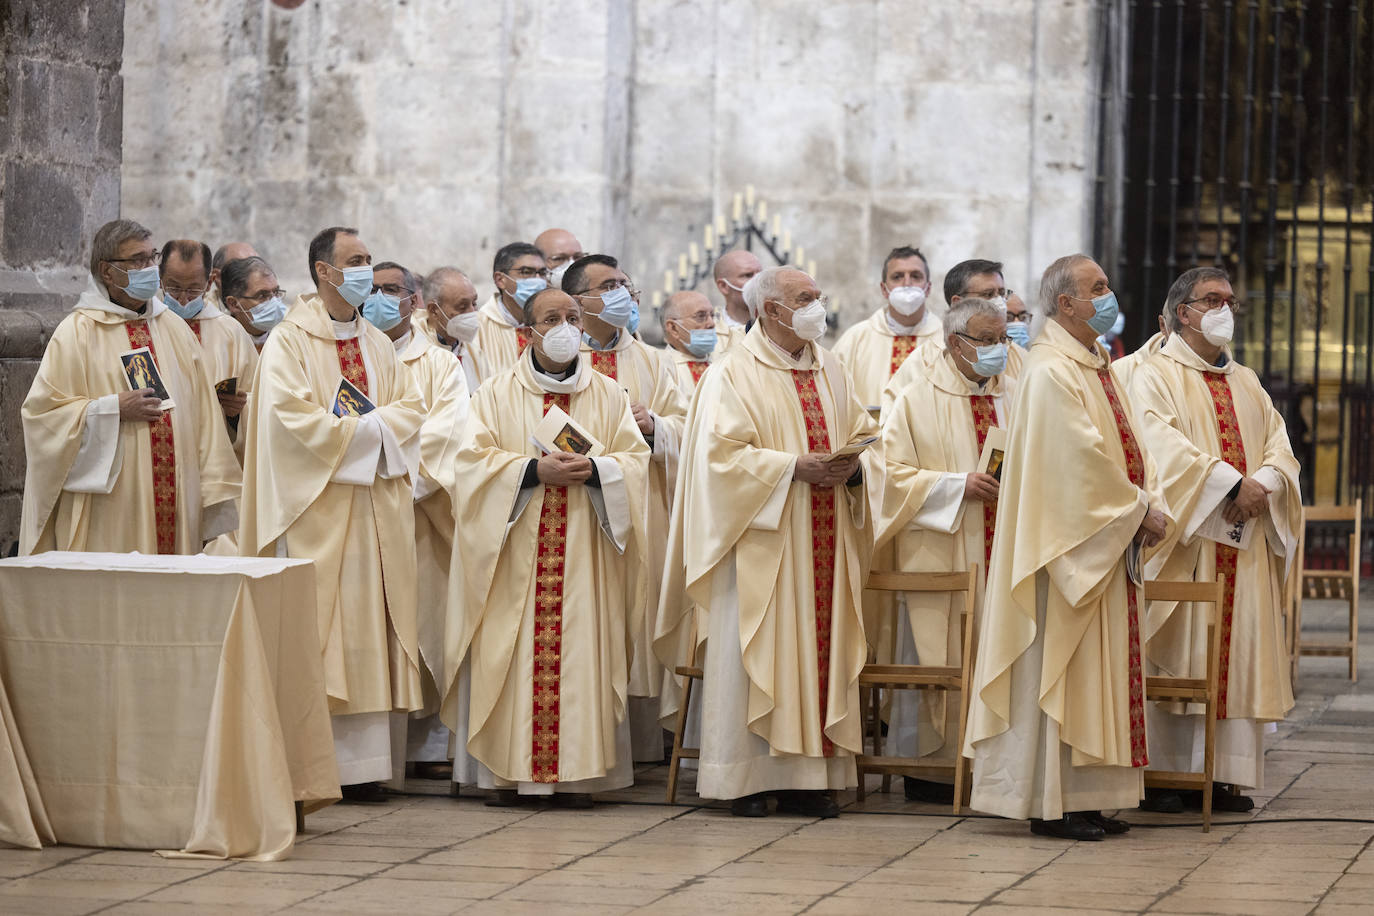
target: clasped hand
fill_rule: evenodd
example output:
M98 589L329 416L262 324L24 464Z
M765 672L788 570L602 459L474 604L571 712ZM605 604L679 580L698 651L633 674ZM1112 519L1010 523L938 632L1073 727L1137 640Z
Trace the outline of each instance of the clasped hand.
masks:
M797 457L793 476L795 480L807 483L819 487L833 487L842 485L851 478L858 469L860 458L854 455L827 461L823 453L811 453Z

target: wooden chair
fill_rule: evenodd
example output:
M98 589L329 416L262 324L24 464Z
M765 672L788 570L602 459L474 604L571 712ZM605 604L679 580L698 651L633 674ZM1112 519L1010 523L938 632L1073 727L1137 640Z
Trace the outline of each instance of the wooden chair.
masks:
M1292 691L1297 694L1300 652L1299 642L1301 587L1302 574L1305 552L1305 517L1299 529L1295 556L1285 583L1283 595L1286 645L1290 654L1290 682Z
M870 773L884 774L884 792L889 789L891 775L920 777L934 774L947 775L952 771L954 779L953 813L959 814L971 785L970 763L962 754L970 702L969 691L974 654L973 601L977 586L977 565L964 572L939 572L923 573L876 571L870 573L866 587L884 591L963 594L961 664L947 666L880 664L865 664L859 676L861 699L872 705L871 730L873 754L856 757L859 801L866 797L865 776ZM884 756L880 708L882 690L940 690L961 692L957 736L946 736L946 740L957 740L954 763L921 763L918 758Z
M1305 508L1303 526L1310 522L1345 522L1353 525L1345 569L1309 569L1305 567L1305 558L1300 554L1299 561L1304 563L1299 579L1299 592L1295 606L1294 622L1295 672L1297 656L1348 657L1348 674L1352 683L1357 681L1359 631L1358 626L1362 501L1357 499L1353 506L1314 506ZM1345 640L1306 640L1301 633L1303 599L1346 600L1349 608L1348 631Z
M697 639L693 636L691 658L688 665L675 667L675 675L684 678L684 687L674 730L667 782L667 804L675 804L680 767L682 759L699 759L700 748L683 747L684 738L695 681L703 679L703 669L697 663Z
M1172 581L1145 581L1144 586L1145 601L1168 601L1206 603L1212 606L1207 625L1207 659L1206 674L1204 678L1145 677L1145 701L1177 701L1202 704L1205 710L1204 745L1204 764L1202 773L1145 770L1144 780L1147 787L1181 790L1202 790L1203 833L1210 832L1212 817L1212 794L1215 760L1215 741L1219 694L1220 642L1217 632L1218 617L1224 600L1224 578L1219 574L1214 582Z

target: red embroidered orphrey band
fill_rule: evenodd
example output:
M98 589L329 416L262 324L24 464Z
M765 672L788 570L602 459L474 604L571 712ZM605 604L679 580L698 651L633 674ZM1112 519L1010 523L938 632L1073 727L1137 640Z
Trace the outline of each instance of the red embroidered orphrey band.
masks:
M597 372L610 378L618 380L618 363L617 352L613 350L602 351L592 350L591 355L592 366Z
M150 441L152 457L152 473L156 543L158 554L176 554L176 470L174 437L170 410L163 410L157 419L149 423ZM158 361L146 320L126 322L126 332L132 349L147 347L155 365Z
M970 396L970 400L976 435L978 453L981 457L989 428L997 425L997 421L994 397L987 395ZM985 578L990 562L997 503L993 501L983 501L984 543L984 561L983 573Z
M195 320L187 322L198 340L203 343L201 327L201 320Z
M1219 613L1220 623L1219 631L1220 647L1218 719L1227 719L1227 700L1238 559L1238 549L1218 542L1215 546L1215 569L1224 579L1223 605ZM1207 386L1212 399L1218 425L1222 459L1244 474L1247 468L1247 460L1234 407L1228 376L1222 373L1204 372Z
M710 364L708 361L688 361L688 367L694 384L699 383L702 376Z
M518 327L515 331L517 338L517 350L518 354L522 354L529 344L531 340L531 332L528 328Z
M914 335L893 336L893 342L890 366L889 377L895 374L920 341L918 337Z
M545 485L539 521L537 551L537 572L534 609L532 749L532 782L551 783L558 781L559 755L561 670L561 637L567 521L567 491L566 487ZM570 394L545 392L543 404L545 414L554 404L566 412L570 412Z
M1128 645L1130 736L1133 767L1148 767L1144 715L1144 699L1137 586L1127 581L1128 609ZM1143 458L1128 418L1115 388L1113 378L1109 369L1098 369L1098 377L1111 407L1125 458L1128 477L1133 485L1143 489L1145 482Z
M822 734L822 749L825 756L834 755L834 745L824 733L827 712L835 571L835 489L811 486L811 506L813 581L817 648L819 711ZM817 372L792 370L806 429L809 452L829 453L832 447L816 383Z
M366 371L359 342L357 338L335 341L341 373L345 379L371 398Z

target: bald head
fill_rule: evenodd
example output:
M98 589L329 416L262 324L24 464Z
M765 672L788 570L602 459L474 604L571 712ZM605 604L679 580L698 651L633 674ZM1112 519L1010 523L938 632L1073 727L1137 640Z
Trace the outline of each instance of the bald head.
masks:
M693 291L680 291L671 295L664 304L662 314L665 343L697 360L708 357L709 350L693 352L691 344L693 331L702 331L715 328L714 311L709 299L703 294Z
M258 252L248 242L230 242L222 245L216 250L212 258L209 279L210 285L214 287L217 293L221 293L220 286L220 276L222 268L227 262L254 257L259 257Z
M552 228L542 232L535 238L534 243L544 256L549 269L553 270L564 264L583 256L584 252L580 242L570 231L560 228Z
M724 254L715 262L713 273L716 286L725 302L726 312L736 323L745 324L750 318L750 313L742 294L743 289L747 282L763 270L760 260L750 252L743 250L732 250Z
M664 321L680 321L703 310L708 311L712 310L710 302L706 296L695 291L688 290L675 292L667 299L663 307L662 316Z

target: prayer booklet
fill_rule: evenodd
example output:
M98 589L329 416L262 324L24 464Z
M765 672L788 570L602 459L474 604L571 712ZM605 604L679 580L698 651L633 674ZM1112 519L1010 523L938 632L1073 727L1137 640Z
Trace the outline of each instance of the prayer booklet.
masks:
M1227 522L1222 514L1226 501L1215 509L1198 528L1196 533L1203 538L1241 550L1248 549L1255 525L1255 518L1234 523Z
M826 455L823 460L830 461L851 456L860 454L880 438L877 436L869 436L846 445Z
M560 408L555 404L548 411L531 436L531 441L545 453L559 451L580 454L592 458L599 457L605 453L604 446Z
M1000 482L1006 446L1006 430L1000 427L989 427L985 438L977 472L990 474Z
M334 415L340 417L360 417L374 410L375 406L364 393L345 378L341 378L332 407Z
M231 377L220 381L215 384L216 394L233 395L237 394L237 377ZM226 425L230 433L231 441L237 437L240 416L225 416Z
M165 411L175 406L163 381L149 347L141 347L119 355L126 378L132 390L153 389L153 394L161 400L161 409Z
M881 406L875 405L867 405L866 409L870 416L876 421L881 420Z

